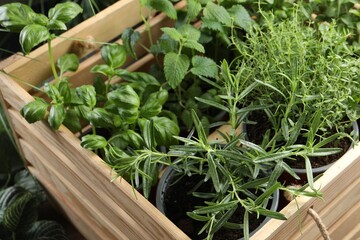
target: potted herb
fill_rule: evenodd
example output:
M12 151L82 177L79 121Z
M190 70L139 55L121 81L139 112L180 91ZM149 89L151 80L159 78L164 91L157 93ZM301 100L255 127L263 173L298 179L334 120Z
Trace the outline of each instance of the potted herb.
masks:
M310 164L312 157L324 157L346 150L358 135L354 133L352 125L357 119L358 106L356 98L359 94L358 75L359 61L351 46L346 43L347 35L339 32L333 23L324 23L315 28L303 24L302 16L297 13L292 19L275 23L273 14L265 15L265 21L262 27L249 35L248 41L239 44L238 49L241 56L239 63L239 68L246 73L246 78L258 82L261 86L248 96L247 101L261 105L265 104L273 106L263 110L261 120L257 120L254 114L249 116L249 121L262 122L266 124L261 134L262 138L256 140L264 149L283 148L297 151L295 159L305 162L307 179L311 185L313 181L311 170L315 165ZM348 146L328 145L332 143L337 143L341 138L348 139ZM255 129L249 125L249 137L252 138ZM288 159L285 164L290 164L295 161ZM260 125L256 123L255 128Z
M21 5L11 5L1 8L5 14L7 9L15 11L20 7L30 21L12 25L14 17L1 19L1 24L11 30L21 30L20 38L26 53L42 41L48 42L51 67L55 81L44 85L43 91L52 100L48 102L39 98L23 107L21 113L30 122L47 119L51 128L58 129L63 123L76 132L82 129L82 123L90 124L92 132L82 136L82 146L99 154L118 176L127 179L136 187L142 185L145 197L149 196L151 186L156 182L159 164L170 165L186 174L203 176L201 180L210 183L212 190L206 195L214 201L188 214L194 218L206 222L203 229L209 238L228 221L238 207L245 209L243 216L243 233L245 238L249 238L248 216L253 213L284 219L282 214L264 209L266 204L277 189L284 189L296 195L318 196L318 191L307 192L302 188L297 190L284 188L277 180L284 170L297 178L295 173L285 160L292 160L300 156L305 159L307 169L310 170L309 159L312 155L326 155L337 152L339 148L324 148L325 144L339 137L349 137L348 133L336 133L316 139L333 121L324 118L319 109L311 111L325 102L316 83L309 84L310 88L297 92L304 85L301 81L305 75L298 71L308 68L293 60L302 56L306 60L307 55L300 51L298 55L291 51L304 49L300 44L303 40L313 52L310 58L314 63L316 50L325 54L322 64L315 64L314 72L319 73L326 68L330 74L334 71L323 66L330 59L335 62L346 55L346 66L351 66L351 80L357 76L352 54L346 44L335 46L332 41L335 34L332 28L319 28L319 32L313 33L311 28L305 27L298 21L285 21L281 24L274 21L271 15L263 14L265 21L258 28L242 5L224 2L216 4L211 1L198 2L190 0L183 18L179 18L176 28L162 27L164 34L150 49L155 56L160 71L158 75L139 72L129 72L121 68L126 61L126 52L134 57L134 45L138 37L130 29L123 35L124 45L106 43L100 51L104 62L93 67L91 72L101 75L93 84L71 88L66 72L76 71L79 64L75 55L64 55L55 62L52 55L51 41L55 36L52 31L66 28L65 23L82 11L78 6L70 2L58 5L51 9L48 16L36 14ZM209 121L199 119L198 114L209 107L226 112L231 129L229 133L222 133L223 142L211 142L207 141ZM237 134L236 129L244 122L249 125L257 121L251 118L254 112L265 112L269 120L270 126L261 137L260 141L254 143ZM177 14L169 0L157 5L155 1L141 1L141 5L163 11L171 18L177 18ZM267 35L290 38L285 43L299 44L298 48L286 47L275 48L275 52L262 50L283 42L282 39L268 43L268 39L262 39ZM196 129L195 138L176 137L180 131L176 117L180 115L188 130L194 125ZM317 35L322 37L320 43L327 43L326 48L317 48L320 44L307 36ZM159 151L160 144L169 147L171 152L166 153ZM219 54L215 48L227 46L227 51ZM303 145L297 142L300 135L309 142ZM199 30L192 25L197 19L202 21ZM177 102L181 106L180 110L169 112ZM350 96L343 101L357 105ZM313 188L312 175L308 173L308 181ZM100 128L106 129L106 135L100 135ZM336 42L345 43L344 38L336 38ZM117 77L123 78L127 82L116 82ZM147 19L145 25L152 39ZM279 60L268 67L270 60ZM293 79L291 73L302 77ZM245 170L240 172L238 166L244 166ZM281 72L281 67L290 72ZM168 97L175 102L167 102ZM224 54L229 59L223 60ZM207 92L202 92L204 85Z

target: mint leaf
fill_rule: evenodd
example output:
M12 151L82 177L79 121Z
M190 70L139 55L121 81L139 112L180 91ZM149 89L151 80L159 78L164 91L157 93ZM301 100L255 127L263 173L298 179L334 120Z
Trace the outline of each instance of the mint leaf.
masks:
M187 3L187 14L189 19L191 20L195 18L200 13L201 9L201 4L195 0L188 0Z
M184 47L185 47L196 50L197 51L201 53L205 53L205 49L204 48L201 44L196 41L192 40L188 40L184 43Z
M167 54L166 53L164 60L164 69L165 77L170 86L174 89L175 88L179 85L184 78L186 74L190 64L190 62L187 56L183 54L178 54L171 52Z
M188 40L198 41L200 38L201 34L200 30L194 27L193 25L189 24L185 24L178 28L178 32L185 38Z
M175 8L170 0L148 0L147 3L150 7L161 12L164 12L169 18L173 19L177 19L177 13Z
M234 19L234 23L242 28L246 31L248 32L254 23L253 19L250 16L247 10L241 5L235 5L229 9L230 16Z
M230 15L225 8L212 2L209 2L206 6L204 10L204 16L207 18L221 22L221 23L226 25L229 26L231 25L231 19Z
M178 32L175 28L165 27L164 27L160 29L172 39L178 42L182 39L182 34Z
M206 57L198 56L194 56L191 61L193 66L190 71L195 75L198 76L210 77L214 78L217 76L218 72L218 68L216 63L211 59Z

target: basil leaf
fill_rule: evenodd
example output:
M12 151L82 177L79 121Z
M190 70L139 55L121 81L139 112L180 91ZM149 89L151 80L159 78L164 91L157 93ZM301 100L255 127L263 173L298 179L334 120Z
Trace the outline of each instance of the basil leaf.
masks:
M54 103L61 103L63 99L62 98L61 94L58 88L54 85L49 83L45 83L44 86L44 90L47 95L52 99Z
M95 135L86 135L82 137L81 142L81 146L86 149L91 150L103 149L104 148L107 146L107 141L103 136Z
M115 146L121 149L124 149L128 146L134 147L136 149L141 149L144 145L144 141L140 134L130 129L126 129L128 130L122 131L116 135L111 137L111 140L109 140L110 143Z
M60 80L57 85L57 88L56 88L61 96L62 96L64 104L65 103L71 103L72 99L70 84L67 80Z
M26 26L21 30L19 38L20 43L25 54L29 54L32 49L39 44L43 42L48 40L50 38L50 34L47 28L43 26L36 24L31 24Z
M64 121L63 122L63 123L69 130L73 132L77 132L81 130L82 128L80 121L79 115L75 109L68 109L66 112Z
M48 106L48 104L44 99L40 98L35 98L35 101L30 102L25 105L20 111L21 115L30 123L33 123L37 121L41 120L45 118Z
M76 3L68 1L69 2L59 3L54 6L56 7L51 8L48 13L48 16L50 20L56 20L66 23L73 19L80 13L83 11L81 7Z
M61 74L61 75L65 72L74 72L78 69L79 65L79 60L76 54L66 54L62 56L57 60L57 65L60 70Z
M123 32L121 36L122 41L123 39L123 44L127 53L132 57L135 59L137 59L136 53L134 48L136 43L140 38L140 33L136 31L135 31L131 28L126 28Z
M102 128L112 127L114 126L113 117L114 116L105 109L101 108L94 108L93 110L87 113L87 119L93 126L98 127L104 127Z
M52 105L50 111L48 119L48 122L51 128L55 130L59 129L60 125L62 124L65 119L66 113L65 114L65 109L63 104L54 104L56 105Z
M76 90L77 94L86 106L90 107L91 109L95 107L96 103L96 94L95 89L93 86L89 85L85 85L83 86L77 87Z
M0 6L0 25L5 28L11 31L15 32L19 32L27 25L34 23L32 18L31 17L32 14L36 13L27 5L19 3L9 3L11 4L6 4L2 6Z
M107 45L102 47L101 50L101 54L102 58L106 63L108 65L113 69L121 67L125 62L126 60L126 50L124 46L117 44L110 44L112 45Z
M50 30L67 30L67 26L61 21L54 19L53 19L48 22L47 27Z
M147 73L143 72L129 72L125 70L126 71L119 71L119 72L118 76L129 82L143 83L147 85L152 85L159 86L160 84L158 80L153 76Z
M164 117L152 117L151 119L153 120L154 124L154 131L155 139L158 145L167 146L167 147L173 144L177 144L177 140L172 136L178 136L180 132L180 129L178 125L173 121L168 118Z
M90 72L93 73L97 73L101 74L105 76L111 77L115 75L115 73L114 69L110 66L103 64L99 64L101 65L96 65L91 68Z
M122 118L125 122L130 124L135 123L139 115L140 98L139 97L132 87L128 85L120 85L117 89L111 92L107 95L109 101L115 105L118 112Z

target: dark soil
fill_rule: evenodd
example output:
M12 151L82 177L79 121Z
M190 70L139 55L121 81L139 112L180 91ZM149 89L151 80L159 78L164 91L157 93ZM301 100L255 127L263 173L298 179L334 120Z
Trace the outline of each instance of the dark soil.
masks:
M204 206L204 200L193 196L190 193L195 186L204 177L200 176L185 177L185 176L169 187L164 197L166 216L192 239L194 240L203 239L207 236L204 234L198 235L199 230L203 227L204 222L199 222L192 219L185 214L189 212L193 211L195 206ZM236 230L223 228L216 233L213 239L216 240L229 240L238 239L243 236L243 230L241 229ZM256 229L263 221L264 217L257 218L256 214L250 216L250 232ZM244 212L242 208L239 207L231 219L231 222L238 223L242 223ZM211 191L211 184L203 184L195 191L200 192L207 192Z
M271 124L268 120L267 116L263 113L256 112L250 116L250 120L258 123L256 124L248 124L246 127L248 140L256 144L261 144L264 135L267 130L271 128ZM325 166L334 162L340 158L351 146L351 140L348 138L343 138L332 142L324 146L326 148L342 148L341 152L327 156L315 157L310 157L312 168L316 168L320 167ZM300 169L305 169L305 162L303 158L292 160L284 160L290 167ZM300 138L295 144L302 144L306 142L306 138ZM337 132L335 128L330 134L328 131L327 135L329 136ZM351 126L346 133L350 133L353 130Z

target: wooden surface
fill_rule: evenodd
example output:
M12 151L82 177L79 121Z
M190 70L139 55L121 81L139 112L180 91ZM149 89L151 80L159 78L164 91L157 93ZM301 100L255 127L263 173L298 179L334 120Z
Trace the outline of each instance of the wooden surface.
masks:
M51 75L47 60L47 49L45 45L31 53L29 58L17 57L0 64L13 78L0 72L0 89L14 130L30 170L52 195L72 222L87 239L187 239L189 238L165 217L149 202L138 193L134 196L132 188L126 181L110 181L112 177L110 168L105 165L100 158L93 153L82 148L79 139L63 126L57 131L52 131L44 121L29 125L18 113L22 106L34 98L28 93L31 87L17 84L17 78L36 85L47 79ZM320 214L334 239L359 239L360 217L360 176L359 145L350 151L335 164L315 183L324 193L324 200L301 197L281 210L288 217L287 221L272 220L251 238L253 239L320 239L320 234L313 221L306 214L310 206ZM123 29L140 22L139 15L140 8L137 0L121 0L110 8L63 34L64 37L86 38L90 34L98 41L108 41L119 35ZM78 73L73 74L72 81L76 86L90 81L89 69L101 59L97 53L82 62ZM71 50L71 42L60 38L54 41L55 55L59 56ZM135 62L128 60L129 70L136 70L147 64L153 59L139 48L138 50L145 57ZM172 22L160 14L152 19L155 37L160 34L159 28ZM300 215L302 222L302 233L299 229L298 219ZM184 7L184 1L180 1L176 7ZM144 27L139 25L138 30L143 31ZM212 134L213 139L219 137Z
M312 218L307 214L308 209L311 207L319 214L333 239L359 239L360 231L359 225L360 205L360 144L349 151L328 170L326 171L322 177L315 182L315 188L320 189L323 194L323 199L302 197L288 204L282 211L288 218L288 221L271 220L258 232L253 237L253 239L302 239L306 240L311 239L321 239L320 232ZM299 224L299 216L301 220L301 230Z

